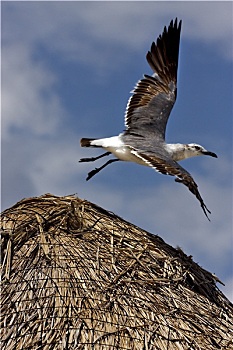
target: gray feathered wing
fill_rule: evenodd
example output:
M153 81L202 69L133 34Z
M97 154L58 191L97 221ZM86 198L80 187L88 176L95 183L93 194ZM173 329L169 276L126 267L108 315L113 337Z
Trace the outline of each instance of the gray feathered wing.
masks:
M148 135L149 134L164 139L167 121L169 117L172 108L175 102L177 93L177 75L179 48L181 25L181 20L178 25L177 19L173 22L172 20L169 26L164 28L163 34L158 37L156 43L153 42L151 48L146 57L148 62L154 73L153 76L145 75L143 79L138 82L128 103L125 115L125 121L126 129L125 134Z

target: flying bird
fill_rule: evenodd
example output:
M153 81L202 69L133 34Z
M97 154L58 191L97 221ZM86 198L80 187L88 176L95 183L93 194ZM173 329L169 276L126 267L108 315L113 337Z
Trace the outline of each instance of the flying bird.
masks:
M207 218L209 219L207 212L211 213L205 204L198 190L198 186L189 172L179 165L178 161L195 156L206 155L217 158L216 154L207 150L202 146L196 143L184 144L179 143L171 144L165 142L165 135L166 127L169 116L177 97L177 76L180 36L182 20L178 22L177 18L171 21L168 27L164 27L164 31L152 45L146 56L147 61L153 72L152 76L146 75L137 83L127 104L125 115L125 131L117 136L99 139L83 138L80 141L81 147L100 147L107 151L99 156L90 158L82 158L79 162L87 162L94 161L108 155L113 154L116 158L108 160L104 165L89 172L86 180L88 180L108 165L116 161L129 161L148 166L161 173L167 175L175 176L175 181L182 183L196 196Z

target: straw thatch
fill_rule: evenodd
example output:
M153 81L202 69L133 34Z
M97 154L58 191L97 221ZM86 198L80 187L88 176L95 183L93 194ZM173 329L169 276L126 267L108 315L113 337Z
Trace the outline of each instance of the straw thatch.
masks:
M58 197L48 194L40 197L25 199L2 213L2 302L1 329L2 349L12 350L24 349L38 350L77 349L93 350L132 349L146 350L153 349L163 350L172 349L233 349L233 306L216 286L217 278L199 266L180 249L176 249L166 244L162 239L131 224L91 203L72 196Z

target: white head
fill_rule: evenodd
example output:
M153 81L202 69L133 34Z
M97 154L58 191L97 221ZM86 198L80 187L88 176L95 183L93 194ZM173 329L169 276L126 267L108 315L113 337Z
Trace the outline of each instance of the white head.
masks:
M198 144L192 143L188 144L185 144L185 158L189 158L194 156L207 155L217 158L217 155L215 153L208 151L202 146Z

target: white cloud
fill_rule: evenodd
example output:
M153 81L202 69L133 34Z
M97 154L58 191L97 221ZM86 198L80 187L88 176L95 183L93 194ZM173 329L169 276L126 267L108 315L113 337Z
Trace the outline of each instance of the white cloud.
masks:
M30 168L29 172L29 176L35 187L37 194L46 192L57 193L60 195L65 194L70 194L74 192L74 188L78 190L78 185L80 177L78 164L79 156L79 151L78 138L74 137L71 132L62 139L60 133L54 141L48 140L45 142L39 139L36 143L37 147L37 156Z
M3 20L5 12L11 19L3 28L3 45L5 40L21 42L33 48L34 43L42 43L47 46L48 50L59 53L66 59L78 60L92 64L95 71L99 66L104 68L107 62L114 66L114 55L120 52L116 51L123 46L125 50L140 50L145 47L160 34L163 27L169 23L171 19L177 16L183 20L183 26L182 37L196 39L208 44L213 44L218 48L217 52L225 57L232 57L232 4L228 2L199 2L197 7L196 2L112 2L50 2L20 3L13 6L9 5L3 13ZM109 52L112 46L112 56Z
M38 135L48 135L56 132L58 126L64 112L57 95L54 91L56 80L54 76L42 63L33 61L30 52L21 45L13 46L9 45L4 47L2 59L2 134L4 138L9 137L10 133L18 128L20 130L27 130Z
M182 33L182 37L191 37L212 42L218 41L218 52L221 45L226 46L223 50L224 55L231 46L231 17L228 3L200 3L198 7L193 3L176 2L167 4L160 2L156 3L150 2L146 3L136 2L128 3L118 2L76 3L42 2L5 4L3 8L2 85L2 138L8 137L12 128L26 129L37 134L54 134L66 114L63 109L55 90L57 78L46 65L46 63L36 59L37 46L40 45L50 52L54 52L63 60L78 60L90 64L90 69L96 72L100 69L102 74L106 74L116 63L119 68L121 55L118 49L136 50L150 42L155 32L160 33L168 18L174 17L174 12L184 19L185 29ZM204 13L211 8L213 13L209 22ZM118 54L118 58L115 64L114 55Z

